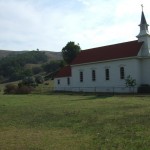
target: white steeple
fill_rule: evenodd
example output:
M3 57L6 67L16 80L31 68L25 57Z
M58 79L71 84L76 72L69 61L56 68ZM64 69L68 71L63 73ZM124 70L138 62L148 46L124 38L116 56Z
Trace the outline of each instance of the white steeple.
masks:
M142 36L149 35L148 26L150 25L147 24L143 10L143 4L142 7L142 12L141 17L141 21L139 27L140 25L140 32L138 36L136 37L138 38Z
M138 35L137 36L139 42L144 42L142 50L142 56L146 56L150 55L150 35L148 30L148 26L149 26L146 21L145 16L143 10L143 5L141 5L142 7L141 21L139 27L140 25L140 31Z

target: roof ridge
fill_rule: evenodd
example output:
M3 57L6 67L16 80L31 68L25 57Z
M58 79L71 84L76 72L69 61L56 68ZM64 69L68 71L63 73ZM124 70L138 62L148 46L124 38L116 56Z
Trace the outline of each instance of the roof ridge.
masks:
M104 47L117 46L115 45L125 44L133 42L138 42L138 40L132 40L134 41L123 42L115 44L106 45L98 47L91 48L83 50L80 52L85 51L101 48ZM139 41L139 43L140 43L140 42Z

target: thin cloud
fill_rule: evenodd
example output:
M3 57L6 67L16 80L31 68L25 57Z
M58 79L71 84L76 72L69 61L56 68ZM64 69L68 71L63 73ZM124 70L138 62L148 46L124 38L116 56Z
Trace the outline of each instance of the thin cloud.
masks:
M64 0L55 0L57 1L49 0L6 0L1 0L0 3L0 45L0 49L21 50L30 50L40 48L38 49L44 50L61 51L62 47L64 47L68 41L74 41L80 44L81 48L83 49L127 41L131 40L135 40L137 35L139 31L138 25L140 21L140 17L141 13L140 4L145 4L144 10L148 24L150 21L150 10L148 7L150 3L146 0L121 0L117 3L116 0L106 0L108 1L100 0L72 0L68 1Z

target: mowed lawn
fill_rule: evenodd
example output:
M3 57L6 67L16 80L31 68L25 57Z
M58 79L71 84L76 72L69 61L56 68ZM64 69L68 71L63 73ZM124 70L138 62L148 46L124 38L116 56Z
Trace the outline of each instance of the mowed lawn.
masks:
M83 95L67 95L63 94L41 95L4 95L0 94L0 150L146 150L150 149L150 96L105 96Z

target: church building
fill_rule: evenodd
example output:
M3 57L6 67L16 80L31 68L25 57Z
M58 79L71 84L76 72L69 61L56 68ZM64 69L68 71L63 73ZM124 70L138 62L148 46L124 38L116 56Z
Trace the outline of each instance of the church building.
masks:
M99 92L115 92L126 93L131 92L131 88L128 88L125 83L125 79L130 76L136 83L134 88L134 92L137 92L139 87L142 85L150 85L150 35L148 29L148 24L147 24L143 10L142 10L140 26L140 31L137 36L137 40L111 45L100 47L84 50L82 50L72 62L69 66L66 66L59 71L56 75L54 81L54 87L56 91L68 91Z

